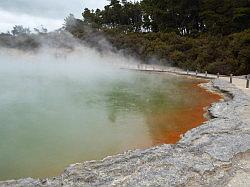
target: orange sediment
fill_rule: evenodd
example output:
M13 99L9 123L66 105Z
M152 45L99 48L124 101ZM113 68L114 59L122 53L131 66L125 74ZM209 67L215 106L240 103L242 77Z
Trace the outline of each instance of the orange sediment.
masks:
M196 99L198 100L194 106L176 111L176 110L169 113L169 110L167 115L163 113L155 114L147 119L149 123L153 125L151 131L151 135L154 145L163 144L173 144L177 142L181 139L181 135L185 133L189 130L193 128L197 127L208 120L205 116L207 106L208 108L212 103L217 102L222 98L220 94L213 93L198 86L200 83L204 83L206 81L201 81L188 85L190 89L197 89L194 91L198 91L199 94ZM166 123L171 124L173 125L166 125Z

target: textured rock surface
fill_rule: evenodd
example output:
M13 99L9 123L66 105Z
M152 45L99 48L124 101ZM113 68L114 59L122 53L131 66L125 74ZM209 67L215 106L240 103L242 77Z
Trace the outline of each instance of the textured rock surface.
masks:
M209 110L211 114L214 118L197 128L193 129L186 133L178 144L174 145L164 145L145 150L141 150L129 151L123 154L105 158L103 161L94 161L71 165L64 172L61 176L49 179L37 180L29 178L16 181L12 181L0 182L0 186L113 186L202 186L250 186L250 127L249 120L244 119L250 111L246 111L250 105L249 97L232 85L220 80L214 80L206 86L212 89L217 88L229 94L232 99L222 102L214 104Z

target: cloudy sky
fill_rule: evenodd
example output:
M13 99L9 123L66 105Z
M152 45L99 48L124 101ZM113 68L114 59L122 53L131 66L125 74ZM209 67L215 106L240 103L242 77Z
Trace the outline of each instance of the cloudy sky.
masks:
M64 18L72 12L76 17L81 17L81 12L87 7L93 9L97 8L101 8L108 2L105 0L0 0L0 33L5 32L11 29L14 25L23 25L32 29L35 27L40 27L41 24L50 30L53 30L61 27L63 23Z

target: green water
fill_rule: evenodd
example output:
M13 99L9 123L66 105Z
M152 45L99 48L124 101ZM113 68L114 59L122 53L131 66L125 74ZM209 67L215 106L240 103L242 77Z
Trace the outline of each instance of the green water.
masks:
M169 75L162 75L105 68L97 70L93 67L86 71L78 65L41 65L20 65L12 64L0 69L0 180L14 179L25 177L43 177L59 175L67 165L74 163L101 158L131 149L152 146L156 136L154 128L160 129L147 121L149 116L158 113L178 110L184 107L190 106L196 102L196 98L187 97L192 91L186 86L195 80L184 80L183 78ZM166 126L175 125L167 122Z

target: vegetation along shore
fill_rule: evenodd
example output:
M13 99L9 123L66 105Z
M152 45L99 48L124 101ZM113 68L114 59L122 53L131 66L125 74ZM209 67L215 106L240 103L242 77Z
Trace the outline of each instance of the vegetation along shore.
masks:
M4 33L0 35L0 45L7 47L15 47L23 49L37 49L41 44L41 38L61 38L57 34L67 31L86 45L96 48L101 51L111 50L132 56L142 61L142 63L168 65L176 66L184 69L199 70L200 72L217 73L230 75L232 72L234 75L249 74L250 70L250 21L250 2L247 0L199 0L189 1L183 0L177 1L169 0L165 1L145 0L138 2L111 0L109 4L102 9L91 10L86 8L83 13L83 19L77 19L71 14L65 20L65 24L63 28L48 34L45 28L35 30L37 34L31 34L29 29L21 26L16 26L10 33ZM64 42L59 45L67 46L68 44Z

